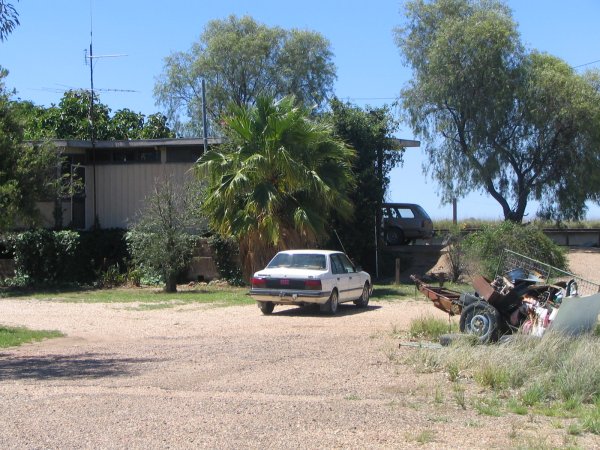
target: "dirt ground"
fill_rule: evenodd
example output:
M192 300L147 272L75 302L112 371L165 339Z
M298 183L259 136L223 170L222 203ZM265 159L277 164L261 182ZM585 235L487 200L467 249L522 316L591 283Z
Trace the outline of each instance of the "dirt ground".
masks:
M412 319L425 314L446 317L424 300L404 299L393 302L373 302L365 311L348 304L342 305L338 316L323 316L313 309L277 307L273 316L262 316L255 306L216 308L199 305L141 311L129 304L83 304L3 298L0 302L0 324L62 331L67 337L0 351L0 448L54 449L63 448L398 448L554 448L572 444L584 448L600 448L600 438L589 434L573 437L567 434L568 419L507 414L499 417L481 415L467 402L466 411L459 406L445 374L419 374L406 360L416 349L398 346L399 340L391 335L392 330L407 329ZM570 268L600 266L600 253L576 252ZM469 398L479 395L477 386L466 386ZM589 278L597 281L596 271L590 271Z

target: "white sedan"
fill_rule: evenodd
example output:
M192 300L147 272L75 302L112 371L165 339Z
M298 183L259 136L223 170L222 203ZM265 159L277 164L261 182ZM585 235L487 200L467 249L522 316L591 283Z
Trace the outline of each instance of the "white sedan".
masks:
M345 254L339 251L317 250L289 250L277 253L264 270L257 271L252 278L250 294L256 301L263 314L270 314L273 310L275 305L296 305L319 304L321 311L333 314L337 312L338 304L351 301L359 307L367 307L372 289L371 279L369 274L356 268Z

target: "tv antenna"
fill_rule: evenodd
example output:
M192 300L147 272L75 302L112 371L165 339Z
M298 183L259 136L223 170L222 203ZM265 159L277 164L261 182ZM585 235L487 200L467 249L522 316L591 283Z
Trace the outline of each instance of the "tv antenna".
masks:
M96 147L95 130L94 103L95 99L93 70L95 59L110 58L128 56L123 54L107 55L93 55L93 1L90 0L90 36L89 55L86 48L84 51L85 57L85 65L89 63L90 71L90 108L89 112L90 132L90 136L92 151L93 181L93 206L94 228L98 222L97 217L97 209L96 200L97 196L96 191Z

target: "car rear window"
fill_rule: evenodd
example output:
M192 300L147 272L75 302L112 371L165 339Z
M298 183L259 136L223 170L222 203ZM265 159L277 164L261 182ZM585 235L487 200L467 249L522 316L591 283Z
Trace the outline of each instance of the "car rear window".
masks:
M266 268L278 268L282 267L287 268L300 268L312 270L324 270L326 267L326 259L325 255L317 254L300 254L278 253L271 261Z

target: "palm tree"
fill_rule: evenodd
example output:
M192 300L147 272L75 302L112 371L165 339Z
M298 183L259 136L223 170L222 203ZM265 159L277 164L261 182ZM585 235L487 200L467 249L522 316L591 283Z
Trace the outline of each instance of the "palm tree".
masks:
M208 182L207 195L204 206L212 228L221 235L237 237L245 276L262 267L275 252L282 249L312 246L327 235L328 212L335 210L345 217L351 216L352 206L345 192L352 184L351 161L355 152L334 136L331 127L312 119L308 110L296 105L294 97L286 97L277 101L271 97L260 97L254 106L234 106L223 122L227 143L222 149L208 151L197 163L197 175Z

